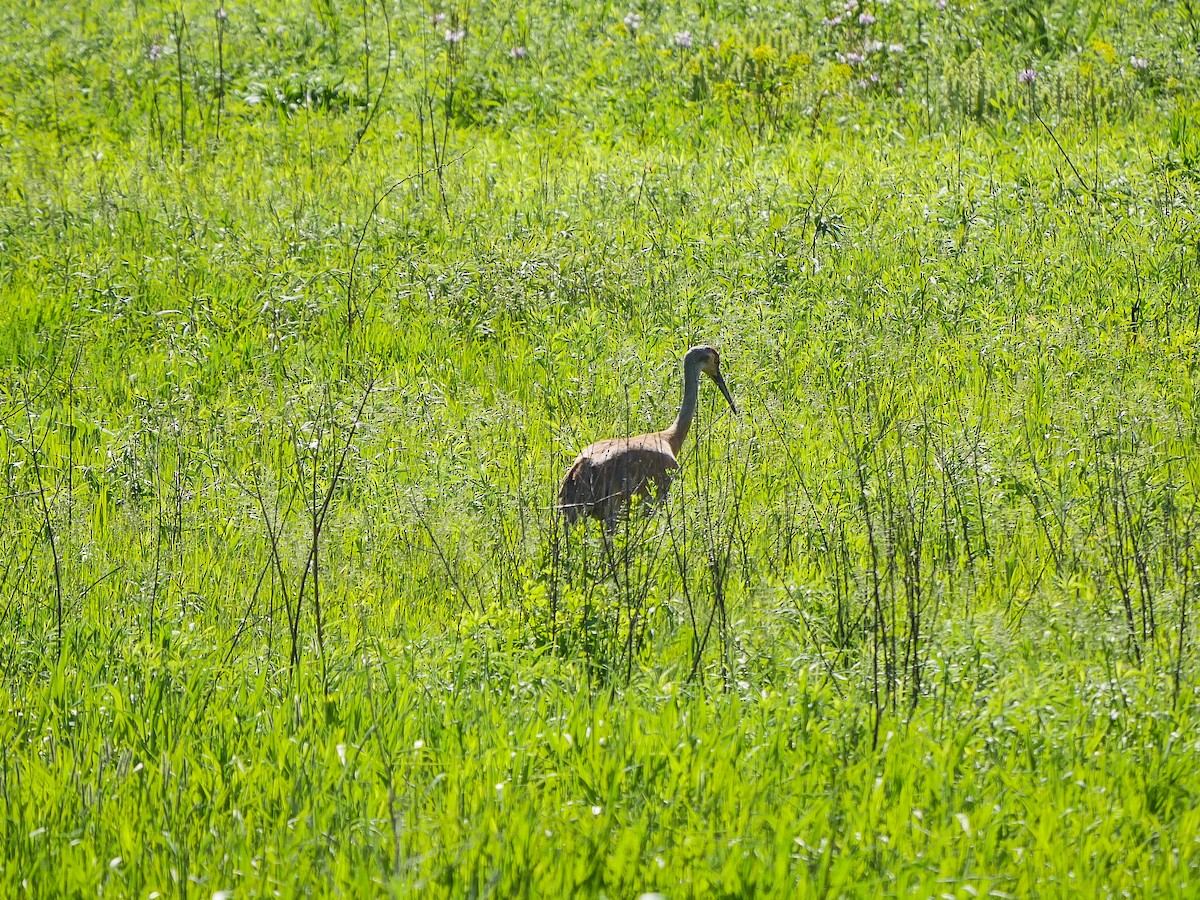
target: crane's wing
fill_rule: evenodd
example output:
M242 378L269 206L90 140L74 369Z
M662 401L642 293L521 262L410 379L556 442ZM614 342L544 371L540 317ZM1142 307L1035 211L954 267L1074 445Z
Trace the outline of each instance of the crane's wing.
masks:
M665 439L618 439L599 442L583 449L564 478L559 493L559 507L571 522L580 515L610 516L615 508L626 503L637 493L645 494L648 486L652 481L659 492L664 492L670 483L672 470L679 466Z

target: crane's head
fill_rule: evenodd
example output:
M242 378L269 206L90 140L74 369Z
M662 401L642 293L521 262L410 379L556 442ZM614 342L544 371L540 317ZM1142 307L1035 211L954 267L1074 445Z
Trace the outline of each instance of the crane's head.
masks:
M697 346L690 349L685 358L685 369L694 366L709 376L716 384L729 404L733 412L737 415L737 409L724 380L720 368L720 357L718 351L710 346Z

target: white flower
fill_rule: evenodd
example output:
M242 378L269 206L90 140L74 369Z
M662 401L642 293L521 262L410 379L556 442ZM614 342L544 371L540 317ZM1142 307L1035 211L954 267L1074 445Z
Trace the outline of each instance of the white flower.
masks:
M1130 65L1136 70L1144 70L1148 68L1149 62L1144 58L1134 56L1130 56Z
M692 36L689 30L674 33L674 43L679 47L685 49L690 49L693 44Z
M635 12L629 12L624 18L624 23L630 31L636 31L640 26L642 22L642 16Z
M888 45L888 52L894 55L900 55L904 54L906 47L900 43L892 43Z
M456 30L446 30L444 35L446 43L455 44L460 43L465 37L465 29L458 29Z

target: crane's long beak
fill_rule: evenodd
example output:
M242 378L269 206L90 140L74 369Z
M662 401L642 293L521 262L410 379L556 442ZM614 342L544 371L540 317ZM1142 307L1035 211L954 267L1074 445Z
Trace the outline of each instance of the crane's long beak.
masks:
M710 375L721 391L735 415L739 413L721 373L719 369L715 369Z

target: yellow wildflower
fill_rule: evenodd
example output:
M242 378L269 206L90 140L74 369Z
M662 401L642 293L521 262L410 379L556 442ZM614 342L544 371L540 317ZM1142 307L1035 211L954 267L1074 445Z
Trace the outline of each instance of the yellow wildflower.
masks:
M1107 63L1112 64L1116 59L1116 52L1113 45L1103 40L1093 39L1090 45L1093 51Z
M751 57L755 63L764 64L777 58L777 51L772 47L765 44L760 44L752 50Z

